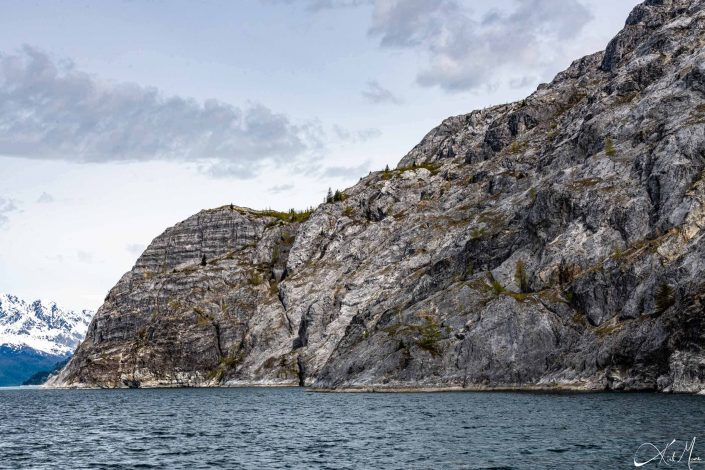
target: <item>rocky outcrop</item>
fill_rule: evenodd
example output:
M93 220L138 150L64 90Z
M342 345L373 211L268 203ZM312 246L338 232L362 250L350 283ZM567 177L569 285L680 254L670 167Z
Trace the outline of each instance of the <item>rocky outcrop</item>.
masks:
M550 388L681 391L694 393L705 388L705 311L705 244L701 243L705 217L705 1L649 0L634 9L625 27L603 52L580 59L525 100L447 119L408 154L395 170L373 173L343 193L342 201L321 205L310 214L279 214L228 206L200 213L160 234L106 298L77 353L52 384L56 386L305 385L318 389L425 389Z

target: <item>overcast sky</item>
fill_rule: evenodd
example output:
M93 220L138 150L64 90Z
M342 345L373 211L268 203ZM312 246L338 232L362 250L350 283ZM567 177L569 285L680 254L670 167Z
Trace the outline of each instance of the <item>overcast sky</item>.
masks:
M444 117L522 98L581 56L600 50L619 29L637 0L401 0L85 1L17 1L1 1L0 36L0 292L56 301L71 308L95 308L151 240L169 226L202 209L228 204L285 210L319 204L329 187L347 188L370 170L392 166Z

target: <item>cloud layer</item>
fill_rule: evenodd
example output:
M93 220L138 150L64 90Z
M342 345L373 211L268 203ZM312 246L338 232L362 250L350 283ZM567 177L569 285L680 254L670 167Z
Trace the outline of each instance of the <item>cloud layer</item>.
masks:
M479 18L474 17L465 4L454 0L375 0L369 36L378 37L383 48L415 49L425 56L426 64L417 74L417 82L424 87L436 86L451 92L475 89L493 84L501 75L522 74L513 81L521 81L525 73L552 67L555 61L564 59L563 43L579 34L592 17L590 11L577 0L513 0L513 9L508 11L492 10Z
M358 165L350 166L331 166L325 169L323 174L327 177L338 178L344 177L346 178L365 175L370 169L371 164L370 160L366 160Z
M388 89L382 86L376 81L372 80L367 83L367 87L362 92L362 96L368 101L374 104L383 104L387 103L392 104L398 104L402 103L402 100Z
M14 200L6 198L0 196L0 228L4 227L8 223L9 217L8 219L8 214L18 210Z
M357 7L358 6L372 3L372 0L260 0L265 3L276 4L290 4L299 3L304 4L307 10L316 12L321 10L343 8Z
M42 51L26 46L18 54L0 56L0 155L81 162L107 162L155 160L202 161L210 171L245 177L253 176L266 163L281 164L305 158L321 146L316 126L311 124L295 124L286 116L259 104L241 108L215 100L200 103L192 99L175 96L165 96L155 88L143 87L135 84L102 82L86 73L76 70L72 62L57 63Z
M437 87L450 92L463 91L495 86L500 79L505 77L510 87L518 87L521 83L535 82L536 77L555 72L573 53L566 48L566 42L577 37L593 17L591 11L579 0L507 0L503 2L492 2L496 6L483 14L476 14L470 9L474 2L465 0L300 0L306 9L312 12L331 9L372 6L372 15L368 35L378 39L381 48L412 50L420 54L424 63L419 69L416 80L420 86ZM373 81L362 94L373 103L393 102L393 96ZM295 0L262 0L266 2L293 4Z
M46 192L42 192L38 199L37 199L36 203L46 204L54 202L54 197L50 194Z

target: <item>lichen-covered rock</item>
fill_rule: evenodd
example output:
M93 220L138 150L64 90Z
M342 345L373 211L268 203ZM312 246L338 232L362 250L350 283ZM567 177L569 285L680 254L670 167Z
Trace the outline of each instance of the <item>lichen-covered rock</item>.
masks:
M307 217L227 207L201 212L161 234L108 295L76 354L52 386L307 385L320 389L563 388L701 392L705 387L705 246L702 242L705 209L705 0L648 0L634 9L625 28L605 50L579 60L523 101L449 118L425 137L392 171L373 173L344 192L344 201L322 205Z

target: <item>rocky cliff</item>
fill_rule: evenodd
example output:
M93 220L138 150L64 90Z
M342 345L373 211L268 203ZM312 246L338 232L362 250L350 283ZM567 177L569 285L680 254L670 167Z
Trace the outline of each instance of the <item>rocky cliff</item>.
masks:
M605 51L582 58L524 100L447 119L423 139L393 170L373 173L343 193L342 200L321 205L310 214L284 214L229 207L203 211L169 229L154 240L134 266L108 294L75 356L53 382L53 386L306 385L319 389L492 388L545 388L649 390L695 392L705 389L705 246L702 242L705 203L705 0L649 0L636 7Z

